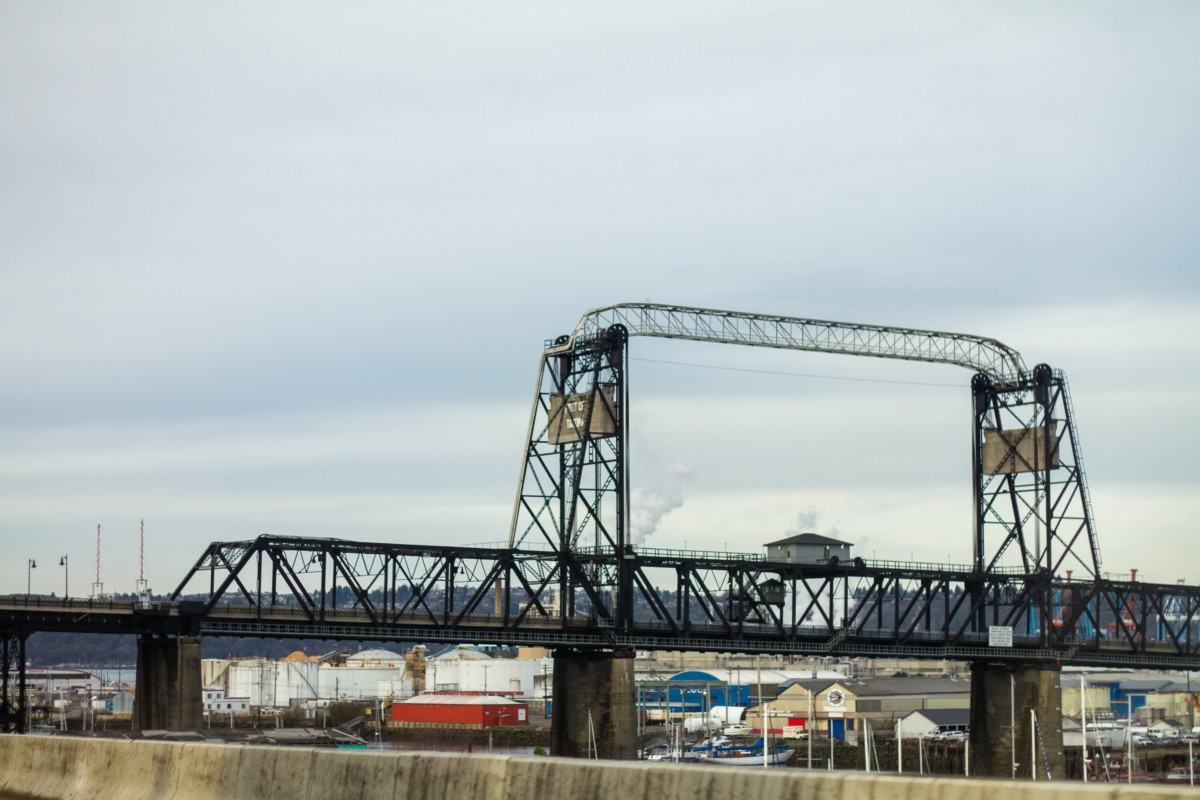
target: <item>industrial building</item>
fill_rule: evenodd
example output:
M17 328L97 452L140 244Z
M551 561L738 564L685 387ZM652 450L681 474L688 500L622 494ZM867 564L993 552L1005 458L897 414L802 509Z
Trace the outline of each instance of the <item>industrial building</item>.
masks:
M469 646L458 646L428 659L426 666L426 685L438 691L470 691L526 698L540 697L543 690L543 677L552 673L548 659L494 658L482 650Z
M723 707L747 707L763 698L775 698L786 683L805 677L842 678L841 673L824 670L759 669L751 667L734 667L686 670L661 678L643 675L637 678L636 685L638 707L644 718L650 721L663 721L707 717L712 709Z
M403 655L383 649L369 649L347 657L342 664L322 663L318 671L318 686L317 697L332 699L369 699L412 695L411 680L405 680L405 661Z
M905 738L928 736L937 731L969 731L969 709L955 708L936 708L913 711L901 718L896 728Z
M795 563L826 563L834 559L847 562L851 556L851 544L813 533L802 533L781 540L767 543L767 559L771 561Z
M392 704L391 719L393 723L420 725L449 725L485 728L497 726L528 725L528 705L503 697L488 695L451 692L422 694Z
M52 668L36 668L30 667L25 670L25 683L27 691L63 694L72 694L86 692L96 693L105 687L104 681L96 675L86 670L60 667Z
M866 680L806 678L787 682L776 697L766 703L768 724L777 731L789 727L852 742L856 741L864 720L870 721L874 730L891 729L897 720L917 710L967 710L970 703L970 687L968 682L952 679L895 677ZM746 718L753 725L763 715L762 707L756 706L747 710Z
M249 713L250 708L249 698L241 697L226 696L224 690L214 687L205 687L202 694L202 702L204 714L228 714L233 715Z
M340 661L338 655L310 656L297 652L282 659L252 658L229 660L205 660L202 665L202 676L206 686L223 688L227 697L247 698L252 707L276 707L297 706L332 700L356 700L412 694L411 684L405 680L405 661L403 655L385 650L373 649L359 652Z
M418 645L408 656L384 649L369 649L350 655L335 653L311 656L297 651L278 661L269 658L205 659L200 666L206 701L220 692L224 698L244 700L250 708L320 707L331 702L407 698L426 690L501 695L528 701L549 695L553 672L551 659L542 657L520 658L495 657L483 649L465 645L446 648L443 652L426 658L424 648Z

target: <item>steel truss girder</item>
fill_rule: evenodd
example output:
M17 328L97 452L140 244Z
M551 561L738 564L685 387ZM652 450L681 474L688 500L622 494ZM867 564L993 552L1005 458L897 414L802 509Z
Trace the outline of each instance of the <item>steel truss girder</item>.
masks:
M1026 574L1042 572L1067 577L1076 572L1091 580L1101 577L1101 558L1068 389L1064 374L1042 363L1026 378L1000 385L981 373L973 379L975 430L973 469L976 495L974 562L977 572L990 573L1001 567L1017 567Z
M1021 356L1013 349L993 339L973 335L758 314L645 303L625 303L585 312L569 336L560 337L550 352L569 352L579 342L598 335L614 326L621 326L632 336L645 336L840 354L952 364L986 374L999 381L1019 380L1026 372Z
M526 449L513 516L509 545L515 548L543 548L565 552L588 546L618 548L626 544L623 538L627 498L625 455L627 391L625 378L627 333L617 325L577 342L571 351L542 354L538 387L529 424Z
M920 652L938 658L987 648L990 627L1011 628L1015 644L1012 653L992 653L997 658L1053 652L1054 660L1102 664L1200 664L1200 640L1194 623L1200 616L1200 587L1109 581L1060 581L1043 572L1023 575L906 567L874 567L864 563L803 565L767 562L752 555L715 559L660 551L557 553L495 549L362 544L337 540L261 537L253 542L214 544L172 596L182 601L195 586L224 586L220 593L204 595L199 628L209 631L234 624L243 635L268 635L280 624L320 639L333 625L358 630L368 639L380 630L420 631L413 639L536 643L591 635L596 646L674 641L676 649L755 650L774 646L780 653L815 648L832 655ZM630 575L631 619L620 618L613 579L623 568ZM549 598L565 583L570 605L554 605Z

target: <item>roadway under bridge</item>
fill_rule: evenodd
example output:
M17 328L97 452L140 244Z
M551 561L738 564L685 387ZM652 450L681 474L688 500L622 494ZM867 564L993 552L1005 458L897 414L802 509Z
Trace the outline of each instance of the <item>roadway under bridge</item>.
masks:
M990 752L1009 753L1007 724L989 718L997 692L1005 691L1004 715L1019 683L1022 707L1037 712L1054 741L1057 673L1062 664L1200 670L1200 587L1111 579L1104 574L1066 377L1043 363L1029 370L1018 353L995 340L968 335L647 304L622 304L585 313L572 332L549 341L541 357L507 547L442 547L267 536L250 541L212 543L165 603L118 604L19 597L0 600L3 653L3 722L11 729L20 729L25 636L36 630L134 632L150 640L220 635L528 644L557 648L563 680L555 689L558 752L583 751L582 730L569 713L579 686L608 686L610 710L597 735L602 754L630 756L628 655L634 648L875 657L912 656L971 661L979 698L973 697L972 747L985 766ZM627 347L636 335L952 364L971 370L974 521L970 564L929 564L866 560L814 563L771 562L759 554L670 550L633 546L629 532ZM183 651L148 644L154 663L180 663ZM1017 731L1017 749L1028 750L1027 731Z

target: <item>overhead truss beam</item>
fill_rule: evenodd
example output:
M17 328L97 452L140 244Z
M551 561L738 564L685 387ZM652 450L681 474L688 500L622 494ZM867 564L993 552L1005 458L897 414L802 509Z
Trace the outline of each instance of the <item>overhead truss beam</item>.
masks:
M1020 353L996 340L973 335L886 326L861 324L647 303L625 303L592 310L583 315L569 336L556 343L550 353L572 352L578 341L597 335L615 325L623 326L630 336L644 336L928 362L955 365L986 374L1000 382L1018 380L1027 374Z

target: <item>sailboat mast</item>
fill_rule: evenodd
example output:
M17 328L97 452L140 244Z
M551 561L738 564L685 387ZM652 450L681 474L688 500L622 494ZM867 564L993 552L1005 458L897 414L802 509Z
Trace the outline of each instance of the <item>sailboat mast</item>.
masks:
M1088 782L1087 773L1088 762L1087 741L1086 691L1086 686L1084 678L1081 675L1080 682L1081 727L1082 731L1081 756L1081 772L1083 782Z

